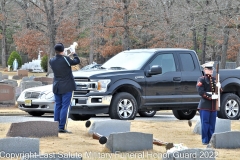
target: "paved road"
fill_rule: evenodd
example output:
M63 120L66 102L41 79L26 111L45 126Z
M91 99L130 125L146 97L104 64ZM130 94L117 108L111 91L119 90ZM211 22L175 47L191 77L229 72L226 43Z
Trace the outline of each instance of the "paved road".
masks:
M0 123L13 123L17 122L32 121L53 121L53 115L51 114L47 115L45 115L41 117L35 117L28 115L20 115L0 116ZM166 115L165 113L163 114L159 113L153 117L141 117L137 116L135 120L158 121L172 121L177 120L173 115L168 113ZM98 120L102 120L111 119L108 116L104 115L97 115L96 117L92 117L90 120L96 121ZM199 119L199 115L197 115L191 120L197 120Z

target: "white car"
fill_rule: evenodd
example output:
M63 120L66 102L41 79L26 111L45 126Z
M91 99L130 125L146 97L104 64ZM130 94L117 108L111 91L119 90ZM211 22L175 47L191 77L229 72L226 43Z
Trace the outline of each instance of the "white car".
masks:
M18 106L19 109L29 113L30 115L35 116L41 116L45 114L46 113L53 113L54 111L54 105L55 101L53 92L52 91L52 85L44 85L46 86L42 86L25 89L20 95L17 100ZM138 114L142 117L153 117L156 113L156 111L148 111L144 112L142 111ZM71 115L70 118L72 118Z
M18 106L19 109L28 112L30 115L35 116L41 116L46 113L53 113L54 111L54 105L55 101L53 92L52 91L52 85L44 85L46 86L42 86L25 89L20 95L17 100Z

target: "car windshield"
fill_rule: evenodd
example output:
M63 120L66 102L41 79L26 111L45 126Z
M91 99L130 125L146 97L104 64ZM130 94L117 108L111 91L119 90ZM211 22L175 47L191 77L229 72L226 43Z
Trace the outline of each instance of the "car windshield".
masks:
M152 53L148 52L130 52L126 52L124 51L119 53L110 59L101 66L101 68L108 69L117 69L124 70L122 69L131 70L138 70L142 68L142 67L146 62L152 55Z
M79 70L83 70L96 69L98 68L102 65L94 63L86 66L85 66Z

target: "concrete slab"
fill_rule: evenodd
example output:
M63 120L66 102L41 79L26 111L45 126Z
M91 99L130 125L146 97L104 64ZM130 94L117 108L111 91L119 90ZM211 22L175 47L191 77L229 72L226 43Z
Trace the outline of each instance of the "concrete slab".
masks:
M39 155L39 140L38 138L34 138L16 137L12 137L8 138L4 138L0 139L0 154L1 158L11 159L18 159L24 156L30 155Z
M168 153L164 154L162 160L215 160L218 155L216 153L215 155L215 150L211 149L201 149L195 148L193 149L187 149L179 151L176 151L172 153Z
M121 120L114 120L110 119L112 120L105 120L93 122L93 123L90 128L88 133L91 135L95 132L106 137L108 137L111 133L124 132L128 132L130 131L130 127L131 123L127 121Z
M114 133L110 134L107 141L106 146L112 153L119 151L120 152L137 151L148 150L152 150L153 148L153 136L154 135L145 133L137 132L126 132L122 133Z
M228 131L230 132L214 133L211 138L210 143L213 148L218 148L233 149L240 148L240 131Z
M224 132L231 131L231 120L227 119L221 119L217 118L216 121L215 129L215 133L219 133ZM198 120L194 128L193 133L195 133L201 135L201 122L202 121Z

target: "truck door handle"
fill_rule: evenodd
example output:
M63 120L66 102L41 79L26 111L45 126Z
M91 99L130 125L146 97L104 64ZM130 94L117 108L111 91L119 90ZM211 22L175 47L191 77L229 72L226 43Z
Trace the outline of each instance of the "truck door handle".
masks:
M181 77L173 77L173 81L181 81Z

